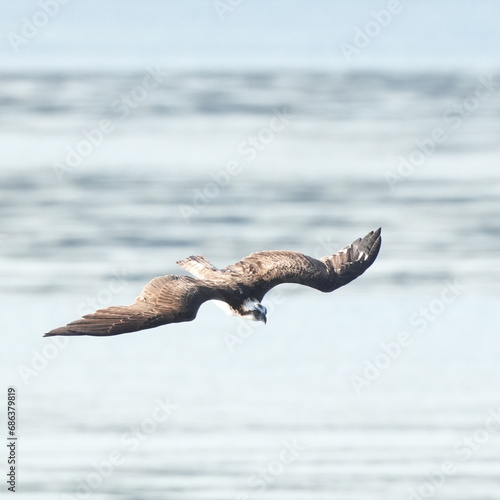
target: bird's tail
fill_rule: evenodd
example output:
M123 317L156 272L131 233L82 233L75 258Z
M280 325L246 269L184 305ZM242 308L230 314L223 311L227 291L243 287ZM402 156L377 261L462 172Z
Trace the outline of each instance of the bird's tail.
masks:
M220 276L221 271L208 261L205 257L201 256L191 256L187 258L176 262L182 268L189 272L193 275L199 278L208 279L212 279Z

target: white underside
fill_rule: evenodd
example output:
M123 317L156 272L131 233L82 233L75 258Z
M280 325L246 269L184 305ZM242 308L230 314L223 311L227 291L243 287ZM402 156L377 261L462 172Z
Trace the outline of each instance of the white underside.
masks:
M218 300L211 300L212 303L221 309L227 314L229 315L236 316L237 314L230 307L226 302Z
M252 315L246 316L241 316L234 311L226 302L218 300L211 300L210 302L214 303L218 307L223 310L227 314L233 316L237 316L242 317L246 319L252 320L256 319ZM244 309L251 311L256 309L256 302L251 299L247 299L243 305Z

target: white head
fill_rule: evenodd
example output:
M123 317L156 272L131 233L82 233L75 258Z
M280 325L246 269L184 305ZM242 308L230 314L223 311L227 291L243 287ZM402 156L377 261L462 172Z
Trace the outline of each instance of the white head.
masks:
M266 318L267 311L266 307L259 302L254 299L248 299L243 303L243 308L244 312L243 317L250 320L255 321L261 321L265 323L267 322L267 316Z

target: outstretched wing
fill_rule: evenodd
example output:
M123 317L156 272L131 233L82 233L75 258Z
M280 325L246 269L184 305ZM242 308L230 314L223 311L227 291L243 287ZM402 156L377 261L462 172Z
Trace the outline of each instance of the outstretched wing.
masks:
M167 275L155 278L147 284L133 304L126 306L114 306L98 310L66 325L48 332L43 336L66 335L77 335L110 336L147 329L170 323L190 321L195 318L198 310L202 303L218 296L217 290L194 278L186 276Z
M346 246L336 253L332 255L324 257L320 259L326 266L330 275L334 274L335 280L335 289L345 285L349 283L364 273L373 263L378 255L381 244L381 227L376 230L372 231L362 238L357 239L351 244Z
M335 254L318 259L297 252L285 251L267 251L253 253L233 265L227 267L224 271L235 275L242 286L247 288L248 295L260 301L269 290L275 286L284 283L296 283L311 287L324 292L330 292L350 282L362 274L371 266L379 252L381 241L380 228L344 247Z

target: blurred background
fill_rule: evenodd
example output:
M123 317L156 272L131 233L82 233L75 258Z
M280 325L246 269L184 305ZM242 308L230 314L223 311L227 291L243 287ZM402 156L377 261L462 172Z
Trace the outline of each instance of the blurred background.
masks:
M500 221L499 139L500 135L499 4L493 0L381 1L268 0L112 1L3 1L0 19L0 264L4 346L0 370L4 387L18 388L18 499L262 499L357 500L498 498L500 450L500 343L497 337ZM174 262L189 255L202 254L221 268L259 249L291 249L318 257L332 252L381 225L383 229L382 253L364 276L331 295L292 285L278 288L263 301L270 311L266 327L228 317L210 304L203 305L195 321L112 338L42 339L42 334L99 307L132 302L146 282L157 275L182 272Z

